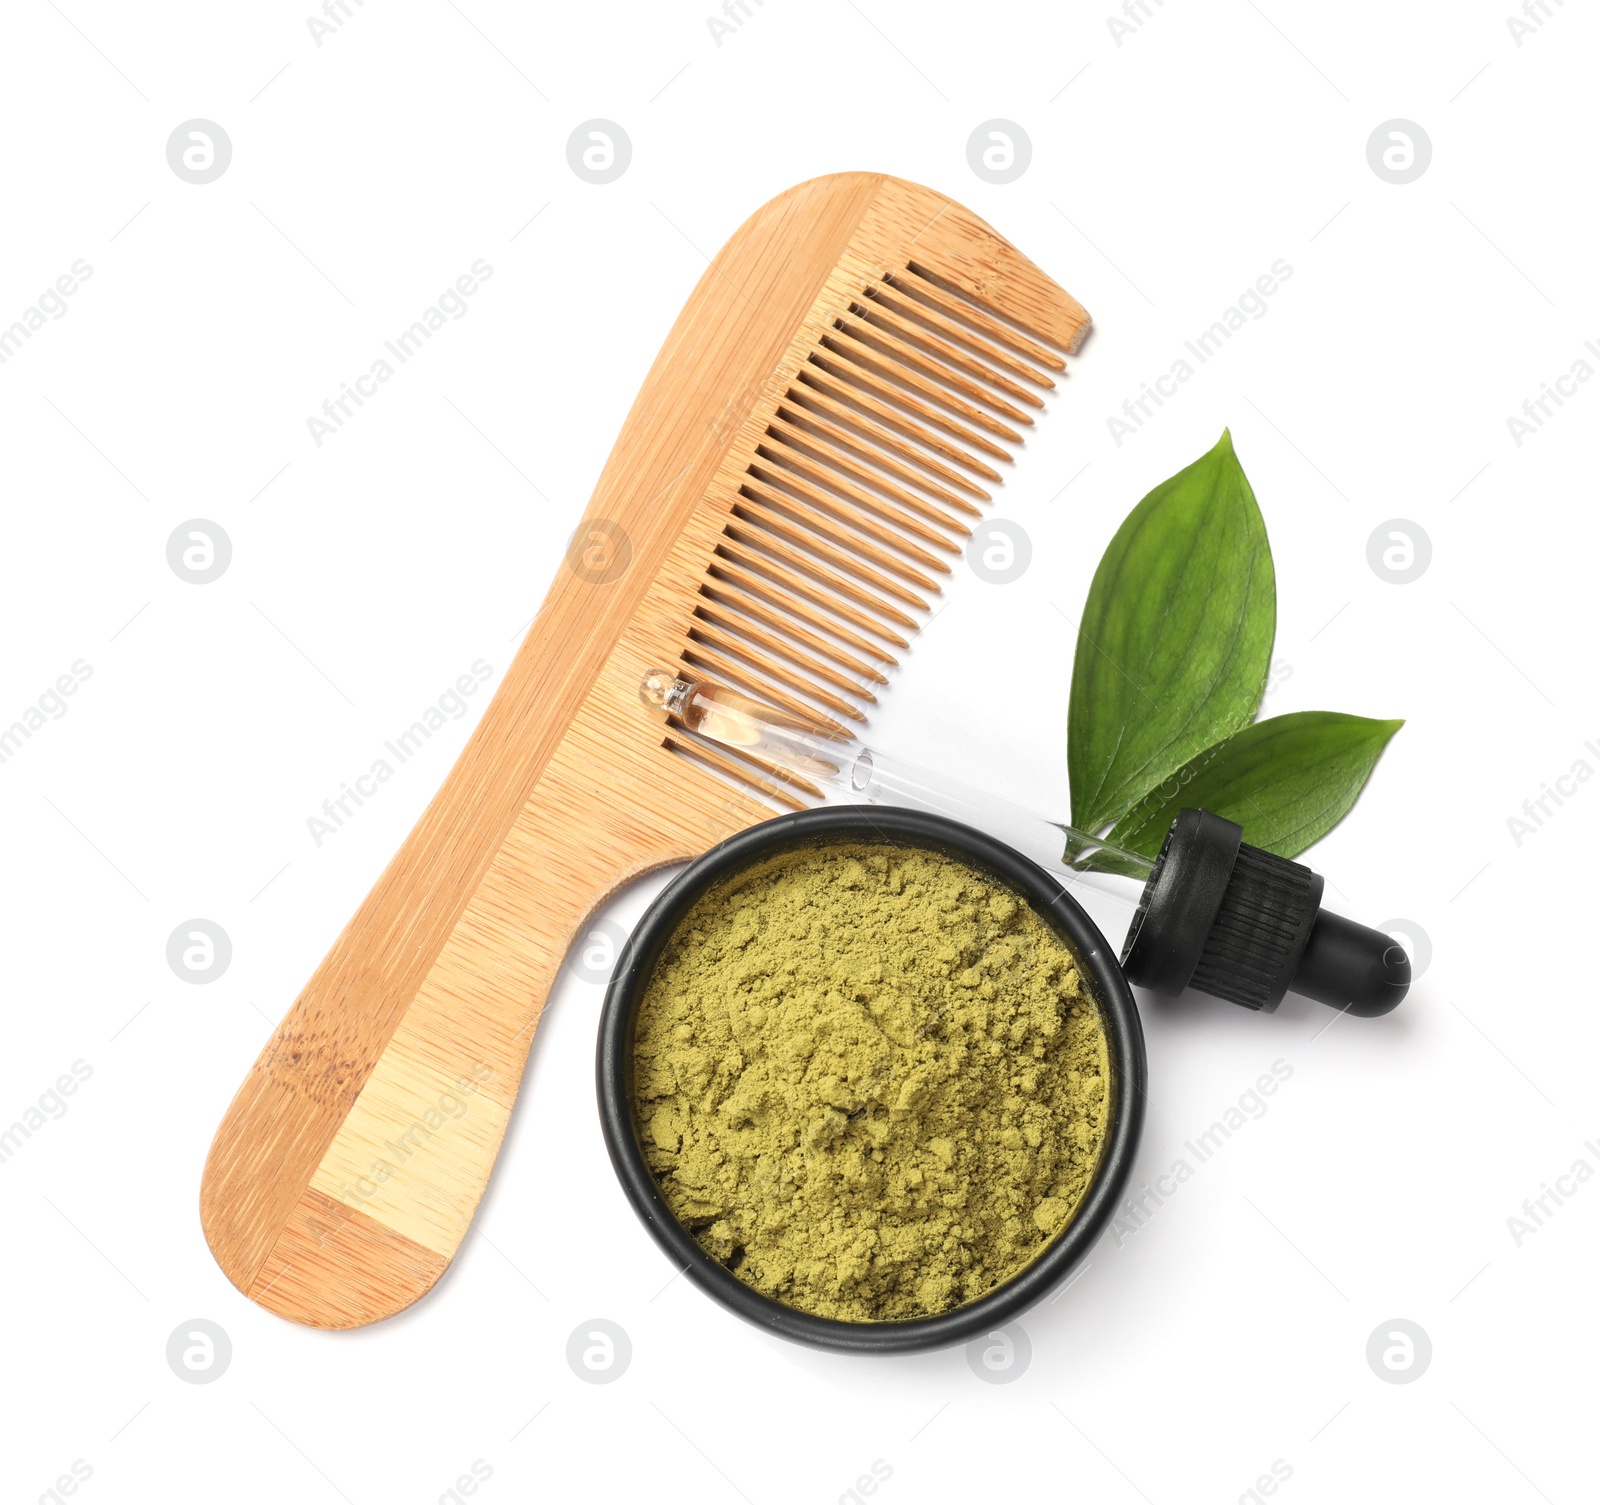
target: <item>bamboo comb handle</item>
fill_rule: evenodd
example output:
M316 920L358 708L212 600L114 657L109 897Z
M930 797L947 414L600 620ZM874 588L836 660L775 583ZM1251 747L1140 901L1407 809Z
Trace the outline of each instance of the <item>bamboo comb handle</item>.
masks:
M557 760L581 686L549 682L563 660L556 639L569 618L557 591L447 782L306 987L236 1096L209 1155L200 1199L205 1232L221 1267L245 1294L288 1317L320 1326L353 1326L397 1311L435 1283L464 1236L499 1148L540 1011L573 934L605 895L635 872L688 855L693 844L678 833L627 826L607 846L591 838L606 811L585 807L584 792Z
M942 196L879 174L843 174L802 184L758 210L714 259L673 327L630 412L567 557L526 640L445 784L304 989L239 1089L213 1141L201 1188L201 1221L217 1262L240 1291L279 1314L318 1327L360 1326L399 1311L428 1290L448 1266L470 1225L504 1135L540 1012L568 946L588 915L618 886L774 813L758 773L700 749L641 712L636 690L646 669L679 656L736 661L782 704L809 688L759 619L904 644L882 621L910 623L902 604L922 599L899 585L898 607L873 594L886 562L910 580L921 574L837 514L867 483L890 498L910 497L909 476L939 505L952 445L924 452L904 435L923 432L882 399L923 415L933 394L952 412L1010 406L957 367L943 310L976 299L964 339L1060 362L977 307L1001 308L1038 336L1070 352L1088 325L1082 309L990 229ZM767 434L805 447L807 474L857 478L832 494L745 484ZM886 450L881 472L861 465L874 446ZM909 329L916 356L897 357ZM905 383L884 384L899 359Z

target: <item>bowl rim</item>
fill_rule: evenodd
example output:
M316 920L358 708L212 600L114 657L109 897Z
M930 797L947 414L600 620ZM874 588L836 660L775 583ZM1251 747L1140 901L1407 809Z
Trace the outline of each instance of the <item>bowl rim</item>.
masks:
M792 1341L841 1352L907 1353L954 1345L1001 1328L1055 1287L1096 1242L1114 1215L1137 1152L1144 1114L1147 1068L1142 1028L1132 995L1113 949L1088 914L1046 871L1023 854L976 829L933 813L899 808L847 806L813 809L760 823L727 839L690 864L648 907L620 952L602 1009L596 1056L596 1085L602 1130L611 1163L633 1210L669 1258L704 1292L744 1320ZM755 1290L707 1254L667 1207L640 1144L633 1112L632 1049L639 1005L662 950L689 909L711 886L750 866L798 847L841 844L852 840L937 850L988 873L1018 891L1070 946L1098 999L1105 1028L1114 1089L1112 1114L1099 1165L1069 1225L1029 1265L974 1301L937 1316L878 1322L852 1322L808 1314Z

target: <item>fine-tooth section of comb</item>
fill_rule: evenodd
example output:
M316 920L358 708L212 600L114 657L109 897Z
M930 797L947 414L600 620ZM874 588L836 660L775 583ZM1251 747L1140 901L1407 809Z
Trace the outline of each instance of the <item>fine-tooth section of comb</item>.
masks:
M826 462L836 473L858 479L904 505L939 521L944 517L939 505L970 517L981 516L981 508L968 497L921 475L886 455L878 455L870 465L856 455L848 438L813 418L797 421L780 410L768 432L771 438L787 447ZM902 480L910 482L917 490L898 483Z
M974 358L958 345L928 333L912 321L892 314L875 301L852 309L852 322L844 327L865 343L894 348L908 355L921 353L924 366L931 362L936 368L966 378L969 391L979 383L999 389L1016 400L1038 407L1043 407L1043 397L1014 379L997 365L990 365Z
M922 414L927 422L943 427L952 421L980 428L1014 446L1024 441L1013 425L1032 426L1035 415L991 395L986 407L970 401L953 387L929 378L918 366L907 360L896 361L862 342L830 339L812 357L813 364L839 378L883 395L897 397Z
M899 663L893 652L882 647L883 642L901 650L910 646L908 640L881 619L859 610L844 591L832 596L805 575L799 574L772 560L742 556L731 536L721 543L707 568L714 579L730 579L745 585L750 592L803 619L816 620L834 634L891 664ZM914 630L916 623L908 618L906 626Z
M854 407L916 440L922 446L976 469L971 451L976 450L1002 460L1011 459L1011 452L989 434L980 432L889 383L878 380L863 368L851 368L842 373L813 360L800 377L805 386L828 396L832 401ZM886 373L907 378L917 375L910 368ZM1008 442L1021 443L1020 435Z
M816 530L845 540L850 547L878 554L892 570L902 569L897 554L925 569L949 573L949 564L907 536L914 532L934 545L953 548L942 535L912 527L910 520L894 519L902 524L899 529L879 521L873 509L850 499L838 500L823 486L819 487L791 472L791 466L768 467L752 461L745 495L758 497L781 510L786 506ZM926 577L906 566L907 578L920 582Z
M884 689L1089 324L1083 308L971 212L934 191L879 174L841 174L798 185L761 208L711 261L649 371L543 607L448 780L264 1048L216 1133L201 1190L202 1225L219 1265L244 1294L292 1320L333 1329L380 1320L424 1294L450 1264L471 1224L518 1093L532 1035L570 944L596 906L637 874L689 858L755 821L820 800L815 783L641 709L637 691L646 672L665 665L727 684L819 735L849 744Z
M781 540L794 549L818 559L840 571L863 578L870 587L915 609L925 609L927 597L937 593L937 582L907 561L900 559L889 549L875 549L864 543L851 548L849 530L811 528L786 515L773 494L748 482L742 485L733 511L744 526L737 534L775 543ZM831 531L835 537L823 536Z
M834 379L826 385L837 391L854 387L906 409L925 424L1004 460L1011 457L1010 450L997 446L989 434L1019 446L1023 437L1003 422L945 390L937 390L911 369L875 369L870 365L831 361L826 351L813 353L810 364ZM1023 422L1032 422L1031 416L1024 415ZM987 434L976 432L977 428L988 430Z
M855 445L872 453L885 452L955 484L965 485L986 499L989 493L969 482L947 462L954 462L994 483L1001 479L999 471L958 446L949 444L906 422L885 424L881 405L870 405L863 399L848 403L827 392L813 381L801 380L787 395L789 401L833 426L854 436Z
M886 283L868 291L869 306L877 311L876 323L898 329L902 339L911 344L921 344L948 362L996 383L995 371L1023 379L1049 389L1056 385L1048 372L1015 356L1000 345L978 338L957 322L911 300L895 296L892 285Z
M905 338L900 332L853 313L850 318L839 325L840 333L851 345L895 361L983 404L996 406L994 387L999 386L1013 398L1036 408L1043 407L1043 399L1032 391L1006 379L997 378L986 384L979 380L967 362L941 360L921 343ZM1025 411L1008 402L1005 407L996 409L1011 415L1023 415Z
M805 578L786 571L782 565L769 562L765 572L739 564L736 550L723 543L707 565L709 580L701 589L709 593L713 582L723 582L746 598L756 597L795 619L813 621L832 636L893 667L899 662L892 649L909 647L909 642L896 632L854 608L848 601L832 599L813 588Z
M724 529L727 540L727 551L759 568L789 569L789 578L797 580L804 576L810 587L824 602L853 601L877 615L864 615L859 619L870 627L877 618L898 624L908 631L915 631L919 624L918 619L909 615L892 599L869 588L847 571L841 572L801 549L792 548L780 538L766 536L744 526L743 516L736 513ZM921 605L919 598L912 597L911 605Z
M839 494L863 512L949 552L959 552L960 545L952 539L951 534L970 535L970 525L954 520L908 490L880 481L856 466L837 463L830 465L774 433L775 445L758 448L758 456L805 480L783 480L801 489L803 494L815 494L813 482Z
M1011 399L1043 403L1031 388L1050 391L1066 362L1037 339L1001 321L971 297L918 271L910 256L892 267L863 268L857 281L833 278L812 313L792 371L754 402L734 452L750 451L737 473L723 547L708 561L693 625L679 661L687 671L719 673L742 691L835 729L862 719L887 677L842 644L886 653L906 641L888 622L911 627L927 609L982 509L955 487L987 500L987 491L969 478L1002 479L990 459L1010 463L1032 418ZM747 588L753 579L765 586L733 597L727 588L730 564ZM885 618L888 601L920 615ZM765 793L770 770L744 775ZM746 551L730 560L725 545Z
M846 678L840 682L852 686L864 683L887 685L887 675L863 653L892 664L892 657L831 620L827 622L798 602L765 602L728 584L725 570L719 562L700 588L705 600L697 608L697 614L713 620L719 616L749 625L771 615L773 606L777 606L789 639L836 667L819 666L819 672L828 675L842 671Z
M696 608L696 616L708 624L720 624L756 644L792 661L812 677L870 702L877 698L866 685L870 683L887 684L886 678L866 664L852 660L829 645L826 640L797 621L785 620L781 632L762 626L760 609L734 610L725 593L709 583L701 588L706 600Z

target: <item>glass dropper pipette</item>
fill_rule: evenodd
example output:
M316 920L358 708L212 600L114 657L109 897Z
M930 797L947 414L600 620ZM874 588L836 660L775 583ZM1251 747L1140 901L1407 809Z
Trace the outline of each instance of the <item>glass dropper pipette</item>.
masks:
M645 675L638 691L645 707L675 717L687 731L754 759L777 779L809 792L837 794L852 803L893 805L946 816L1005 842L1069 885L1088 879L1098 891L1136 907L1121 959L1130 981L1171 996L1190 987L1257 1010L1273 1011L1288 990L1358 1015L1375 1017L1396 1007L1410 985L1410 960L1390 936L1320 908L1324 880L1307 867L1242 842L1241 827L1208 811L1180 810L1155 861L995 796L836 736L722 685L656 668ZM1127 878L1143 884L1142 893L1129 890Z
M1063 881L1075 882L1086 876L1110 875L1146 881L1155 867L1151 859L1045 817L1001 797L968 786L856 742L826 737L797 719L719 684L655 669L641 681L640 696L645 705L676 717L690 732L772 766L776 780L818 785L852 803L893 805L943 815L979 829L1021 851ZM1138 898L1123 882L1093 885L1129 906Z

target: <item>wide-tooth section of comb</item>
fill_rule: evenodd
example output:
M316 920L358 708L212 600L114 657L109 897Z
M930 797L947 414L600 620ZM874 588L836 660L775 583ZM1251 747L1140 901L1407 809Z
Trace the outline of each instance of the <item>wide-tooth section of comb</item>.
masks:
M1027 263L1013 269L1002 253L974 281L954 226L934 227L885 265L853 252L841 259L773 379L750 408L706 501L726 509L726 522L701 582L679 659L686 673L715 677L840 737L857 728L928 609L1003 471L1066 365L1062 352L1074 350L1088 319L1056 289L1030 286ZM720 777L784 810L815 800L819 793L758 761L672 726L666 744L677 755L697 754Z

